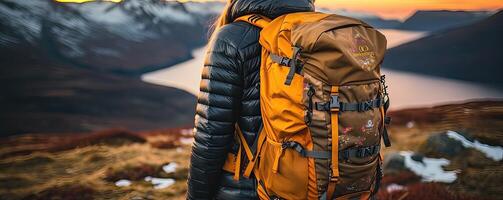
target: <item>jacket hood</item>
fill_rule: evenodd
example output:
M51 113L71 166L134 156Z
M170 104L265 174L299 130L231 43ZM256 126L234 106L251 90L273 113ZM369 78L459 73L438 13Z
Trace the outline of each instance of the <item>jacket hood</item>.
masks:
M234 0L230 8L230 21L233 21L239 17L250 14L257 14L265 16L269 18L273 19L284 14L296 12L314 11L315 7L314 6L313 0Z

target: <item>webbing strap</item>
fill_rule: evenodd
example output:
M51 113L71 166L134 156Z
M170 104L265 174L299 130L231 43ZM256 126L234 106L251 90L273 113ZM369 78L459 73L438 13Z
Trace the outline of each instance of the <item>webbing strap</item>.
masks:
M389 136L387 130L387 124L389 124L391 120L389 117L386 117L385 112L385 108L383 105L380 109L382 120L382 135L383 141L385 145L385 147L390 147L391 145L391 141L390 143Z
M339 177L338 158L338 124L339 108L331 108L331 129L332 151L332 162L331 160L332 178L338 179L337 178ZM333 96L337 96L339 91L339 87L337 86L332 86L331 91L331 92Z
M285 85L291 85L291 83L296 72L297 73L301 74L300 73L303 64L299 59L300 54L301 50L300 48L294 46L293 49L293 53L292 58L289 58L278 55L272 53L271 52L270 57L272 61L279 64L280 65L290 67L288 74L285 81Z
M292 60L290 58L284 57L274 54L273 55L271 52L270 57L272 61L281 65L290 67L291 66L291 62Z
M275 146L280 147L278 151L276 153L273 164L272 169L272 171L275 175L278 171L279 165L279 161L284 152L285 149L282 147L282 143L277 142L267 137L266 136L266 141Z
M384 99L379 97L375 99L364 102L354 103L347 103L339 102L338 100L338 96L332 96L332 97L330 102L316 102L315 106L317 110L322 111L330 111L331 108L338 107L340 112L355 111L362 112L381 107L384 103Z
M274 54L271 53L270 56L271 60L275 63L277 63L282 66L291 67L293 62L295 62L291 59L286 57L284 57ZM301 74L302 68L302 63L299 62L295 68L295 69L294 73ZM290 73L291 69L289 72Z
M241 152L242 154L242 148L240 147L238 151L238 154L236 156L236 160L234 168L234 174L233 179L237 181L239 180L240 176L241 161L242 157Z
M253 160L254 155L253 155L251 150L245 138L238 125L236 125L236 134L238 135L240 143L240 146L237 155L235 167L234 172L234 180L239 180L240 176L240 172L242 160L242 156L243 148L248 160Z
M335 187L337 183L339 178L338 153L338 124L339 108L337 107L331 107L331 139L332 147L331 170L330 179L329 181L326 195L327 199L332 199L334 194L335 194ZM339 91L339 87L337 86L332 86L331 91L331 95L334 96L338 96Z
M249 15L245 15L240 17L233 21L242 21L247 22L251 24L260 28L263 28L270 24L271 20L271 19L268 18L261 15L255 14L251 14Z
M249 178L249 177L251 174L256 165L258 159L258 155L261 151L262 147L266 140L266 134L264 133L262 133L262 125L258 133L259 135L257 136L255 141L252 147L253 158L250 161L243 174L244 177Z
M339 156L339 160L346 160L353 157L360 158L370 157L377 155L380 151L380 145L372 145L374 146L359 147L349 148L338 152ZM294 141L283 142L282 147L283 149L289 148L294 150L298 152L301 156L319 159L331 159L331 151L312 151L306 150L298 143Z
M261 123L257 133L258 135L256 136L254 141L251 147L252 154L254 155L258 152L261 152L258 150L257 152L257 150L259 147L260 138L263 128L263 123ZM265 140L265 137L264 138Z
M292 81L298 66L296 65L300 64L296 61L298 61L298 57L301 50L301 49L297 47L293 47L293 52L292 59L290 62L290 69L285 81L285 85L291 85L291 83Z
M332 200L335 193L335 189L336 187L337 181L329 181L327 189L324 195L324 198L328 200Z
M339 159L342 160L346 160L352 157L361 158L369 157L377 155L380 151L380 145L374 145L372 146L351 148L339 151Z
M282 144L282 148L290 148L298 152L301 156L305 157L309 157L319 159L330 159L331 155L331 152L327 151L313 151L305 150L302 146L302 145L294 141L287 141L289 142L285 142Z

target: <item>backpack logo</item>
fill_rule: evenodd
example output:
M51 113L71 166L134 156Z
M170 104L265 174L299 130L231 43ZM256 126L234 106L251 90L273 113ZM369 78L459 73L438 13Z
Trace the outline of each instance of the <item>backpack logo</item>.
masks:
M374 125L372 121L373 120L368 120L367 123L366 128L370 129L374 127Z
M374 129L375 124L374 124L372 120L368 120L364 125L362 125L361 129L360 129L362 133L370 135L376 135L377 133Z
M372 46L360 33L356 33L355 35L354 33L353 44L354 45L351 50L352 54L357 61L364 70L368 71L372 71L376 65L375 66L376 58L376 52L375 54L374 49Z

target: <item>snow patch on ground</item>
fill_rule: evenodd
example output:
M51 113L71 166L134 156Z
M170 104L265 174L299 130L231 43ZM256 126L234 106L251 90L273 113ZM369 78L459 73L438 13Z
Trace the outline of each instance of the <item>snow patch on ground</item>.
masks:
M175 182L175 180L170 178L158 178L147 176L144 180L153 184L154 185L154 189L162 189L167 188L174 184Z
M180 142L185 145L190 145L194 142L194 138L188 138L182 137L181 139L180 137Z
M174 162L172 162L168 164L163 166L162 168L165 173L174 173L176 170L178 166L178 164Z
M415 124L414 121L409 121L408 123L407 121L406 127L410 129L411 128L413 128Z
M124 179L120 179L122 180L119 180L116 182L115 183L116 186L121 187L127 187L131 185L132 184L131 181Z
M493 159L495 161L501 161L503 158L503 147L499 146L492 146L485 144L478 142L480 141L474 140L473 142L468 140L462 135L456 132L452 131L447 131L447 136L452 139L456 140L462 143L463 146L467 148L472 148L477 150L483 153L489 158Z
M427 182L440 182L451 183L457 179L457 174L460 171L445 171L442 167L450 164L449 160L442 158L440 159L423 157L422 162L411 159L415 152L409 151L401 151L400 155L404 156L404 161L405 166L415 173L423 178L422 181Z
M406 190L407 188L401 185L400 185L393 183L391 184L386 187L386 191L389 193L396 192L394 191L399 191Z
M189 137L193 136L193 134L194 130L192 129L183 129L180 131L181 135Z

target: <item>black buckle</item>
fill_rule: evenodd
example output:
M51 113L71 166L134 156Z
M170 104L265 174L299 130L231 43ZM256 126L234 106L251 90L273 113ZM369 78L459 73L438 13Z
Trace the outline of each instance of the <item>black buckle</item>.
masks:
M281 62L280 60L280 65L286 66L290 66L290 59L286 58L287 57L282 57Z
M323 111L329 111L330 109L330 104L327 102L316 102L315 105L316 106L316 110Z
M284 151L284 149L289 148L290 145L289 142L283 142L281 145L281 147Z
M297 144L298 146L298 143L294 141L285 141L287 142L283 142L281 145L282 149L290 148L294 148Z
M367 111L372 109L372 101L366 101L368 102L363 102L358 105L358 111L361 112Z
M338 96L337 95L333 95L331 96L330 105L330 109L335 109L333 108L339 109L340 107L340 103L338 99Z
M339 102L338 97L337 95L332 95L331 98L332 99L328 102L316 102L315 105L317 110L324 111L330 111L333 109L341 109L343 105Z
M364 147L357 150L357 156L361 157L359 158L363 158L367 157L372 156L377 153L379 146L370 146L368 147Z

